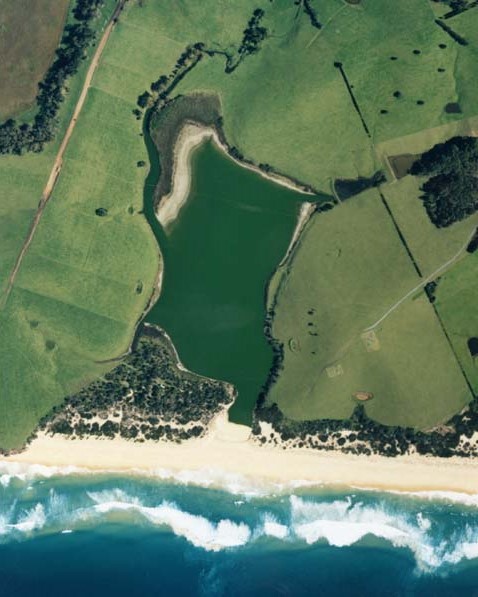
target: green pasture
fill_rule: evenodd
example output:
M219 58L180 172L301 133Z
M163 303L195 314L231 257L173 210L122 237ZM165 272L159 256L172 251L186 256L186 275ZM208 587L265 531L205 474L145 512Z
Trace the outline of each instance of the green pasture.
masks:
M374 397L366 406L367 413L382 423L426 428L444 420L463 406L470 398L467 387L431 307L421 291L406 301L374 330L375 335L368 338L363 334L364 330L375 323L396 302L418 283L418 278L376 191L369 191L327 213L317 215L310 222L279 293L272 333L285 347L284 369L268 397L268 403L277 402L284 414L293 419L344 418L350 415L356 403L351 396L357 391L373 392Z
M420 187L424 179L413 177L409 175L388 185L383 188L383 193L387 200L399 227L422 273L423 277L427 278L456 255L467 243L473 230L478 226L478 213L447 228L437 228L430 220L420 198Z
M145 283L142 296L136 294L136 281L124 274L125 265L117 262L118 248L148 251L148 236L139 245L126 220L117 224L123 232L123 243L107 222L95 222L99 219L87 205L73 210L74 198L79 202L85 199L86 188L96 180L105 184L100 196L109 195L107 181L95 170L89 171L80 163L71 205L67 188L69 167L65 164L57 188L62 195L58 201L56 195L45 212L36 237L24 262L6 307L0 314L0 359L2 366L0 377L0 448L18 447L33 429L38 419L69 392L82 386L112 366L94 362L114 356L128 345L132 332L132 326L151 288ZM0 157L0 187L2 191L0 203L0 290L3 294L12 268L26 236L61 140L61 131L56 140L40 154ZM68 84L69 90L59 116L59 130L63 131L71 116L88 64L87 60L79 72ZM95 23L99 31L104 25L115 4L114 0L107 0L101 16ZM150 275L151 263L155 266L154 260L138 270L138 277ZM130 217L128 206L133 203L138 211L141 205L141 189L139 198L131 200L123 210ZM128 187L124 180L122 185L111 183L110 187L115 194L121 188L126 194ZM95 260L98 246L102 247L102 260ZM111 306L116 306L120 315L111 316ZM142 238L147 230L144 223L139 225ZM113 261L116 266L107 269Z
M478 336L478 254L474 253L463 258L454 268L441 278L436 291L436 306L439 314L446 328L457 355L475 392L478 392L478 367L476 361L471 357L467 344L469 338Z
M478 114L473 84L476 65L474 46L458 47L436 24L428 0L402 0L392 5L384 0L365 0L357 7L338 0L312 1L323 29L314 29L302 8L287 0L205 1L128 1L106 48L68 151L58 183L24 262L5 310L0 313L1 352L0 447L18 446L32 430L37 419L66 394L87 383L110 365L95 362L115 357L128 347L136 321L150 296L158 266L158 248L141 212L146 169L135 164L147 159L141 124L132 114L138 95L162 74L168 74L186 45L201 41L212 49L236 52L253 9L265 9L264 23L271 33L256 55L248 56L232 74L224 74L224 56L207 57L181 81L175 92L216 91L222 102L226 138L244 154L329 193L333 179L368 176L381 166L381 144ZM299 337L303 352L287 354L284 373L271 394L291 417L348 416L352 407L350 390L368 383L378 395L366 408L379 420L403 421L425 426L439 420L469 399L427 303L420 297L403 305L377 332L382 350L364 355L356 336L417 280L414 272L376 192L366 194L312 220L281 294L274 329L280 338ZM57 140L40 155L0 158L0 291L4 286L27 232L58 146ZM72 81L61 115L61 131L71 115L88 62ZM320 373L325 364L343 354L345 374L335 380L341 389L334 394L331 379ZM368 138L334 61L341 61L372 136ZM307 335L309 301L320 316L319 336ZM449 394L430 409L425 402L440 382ZM402 336L401 319L420 329L421 339ZM431 366L424 374L423 338L436 338L428 349ZM385 192L400 219L399 189ZM472 37L475 14L460 19L460 26ZM462 115L444 114L445 103L460 101ZM450 235L437 252L440 258L457 241ZM115 2L107 0L98 28L103 25ZM109 211L104 219L94 214L99 206ZM404 95L397 101L391 94L398 88Z

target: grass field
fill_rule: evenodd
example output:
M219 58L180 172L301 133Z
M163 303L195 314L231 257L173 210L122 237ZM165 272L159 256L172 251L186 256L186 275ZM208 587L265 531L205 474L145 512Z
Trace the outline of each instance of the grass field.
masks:
M10 448L20 445L31 431L40 417L62 399L69 387L79 387L104 371L106 366L95 364L91 356L91 344L104 342L107 350L118 336L123 345L131 332L131 323L128 316L129 329L101 335L101 327L84 321L82 310L61 304L47 294L15 287L5 310L0 313L0 358L2 365L0 376L0 448ZM4 292L8 277L25 238L55 157L61 138L61 134L43 153L0 157L0 186L1 190L0 211L0 293ZM86 60L79 72L68 84L70 91L60 112L60 131L64 130L73 110L88 64ZM55 235L70 236L70 243L81 244L82 238L65 229L65 220L59 219L49 231L45 243L51 247L54 257L57 261L65 247L51 242ZM107 0L100 18L94 23L99 31L104 26L115 4L114 0ZM64 274L58 274L53 263L48 269L48 275L58 279L57 283L66 288L70 279ZM34 255L31 262L25 261L26 272L20 271L18 279L25 288L29 288L28 271L32 271ZM36 284L39 278L36 272L31 284ZM48 209L44 217L47 223L49 216Z
M426 428L444 420L463 406L470 398L467 387L431 307L423 292L404 303L370 334L363 334L364 330L378 320L392 305L417 284L418 278L377 192L369 191L327 213L316 216L309 225L278 298L272 334L285 345L284 369L268 397L268 401L277 403L285 415L293 419L345 418L350 415L356 403L351 396L358 391L372 392L375 398L366 405L367 414L382 423Z
M433 225L428 216L420 198L420 187L423 181L417 177L407 176L383 188L383 192L412 253L424 277L427 277L456 254L467 242L471 233L478 225L478 213L447 228L438 228Z
M236 51L253 10L262 6L269 35L256 55L248 56L232 74L225 75L223 56L206 57L177 87L176 93L204 90L218 93L222 104L226 136L247 156L328 192L333 179L371 175L381 164L381 144L478 114L478 99L474 91L475 51L473 45L460 47L436 26L428 0L402 0L392 6L384 0L363 0L358 8L337 0L312 1L324 28L315 30L301 7L288 0L255 0L210 2L145 0L128 2L106 48L68 151L58 184L21 269L1 322L0 360L8 364L1 377L0 446L18 446L46 410L109 366L95 362L117 356L128 346L136 320L151 293L158 264L158 249L141 213L142 189L147 169L135 167L138 160L147 160L140 123L132 114L137 96L161 75L169 73L186 45L202 41L210 48ZM315 379L316 360L290 361L275 391L286 412L299 418L308 414L345 416L351 411L350 388L369 381L365 366L370 368L377 397L367 407L378 420L404 421L421 426L440 419L466 402L468 396L428 304L421 297L406 303L378 330L381 352L363 354L355 337L417 279L377 195L367 194L315 219L305 237L283 298L283 304L295 297L289 309L279 307L275 326L280 337L291 338L297 332L322 364L338 354L340 347L352 340L344 375L335 379L342 388L339 401L321 391L331 387L333 379ZM57 145L53 144L42 155L0 158L0 290L4 288L51 167ZM324 344L303 330L306 304L312 297L324 311ZM68 84L72 91L60 117L64 128L81 84L83 71ZM339 70L333 65L340 60L371 135L365 131ZM403 325L417 327L420 337L393 342L391 333ZM326 396L324 404L294 387L306 375L312 375L315 396ZM471 13L459 23L472 36L477 15ZM446 115L443 108L450 101L459 101L463 113ZM432 409L424 406L440 383L444 389ZM334 264L331 246L351 257ZM99 206L109 210L105 219L94 215ZM115 3L107 0L102 24ZM397 100L390 94L399 89L404 96ZM426 370L425 353L434 365ZM142 295L135 292L140 280L143 285ZM396 394L390 395L398 374ZM449 249L446 240L439 258ZM431 338L425 352L423 338ZM377 396L389 395L388 404Z
M59 41L70 4L69 0L36 0L32 2L28 0L0 0L0 85L2 92L0 98L0 121L19 113L27 108L34 102L37 91L37 86L50 64Z
M468 255L440 280L436 292L437 300L436 304L438 312L446 328L459 359L474 390L478 394L478 367L475 360L471 356L467 346L467 342L469 338L478 336L478 311L477 307L478 301L478 256L475 252L473 255Z

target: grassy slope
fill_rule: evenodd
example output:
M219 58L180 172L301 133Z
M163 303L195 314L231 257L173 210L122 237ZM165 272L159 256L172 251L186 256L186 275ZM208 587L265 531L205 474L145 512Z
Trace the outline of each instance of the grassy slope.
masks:
M362 331L381 317L392 304L417 284L418 279L376 191L369 191L331 212L317 216L310 223L279 296L273 333L285 346L284 370L269 397L270 402L276 401L287 416L296 419L327 418L343 418L349 416L354 406L351 396L356 391L372 391L375 397L366 407L370 415L386 424L407 424L426 427L444 419L464 405L469 398L465 384L428 301L420 295L400 307L375 330L381 350L368 353L361 337ZM344 374L330 378L326 367L341 366ZM301 350L291 350L291 338Z

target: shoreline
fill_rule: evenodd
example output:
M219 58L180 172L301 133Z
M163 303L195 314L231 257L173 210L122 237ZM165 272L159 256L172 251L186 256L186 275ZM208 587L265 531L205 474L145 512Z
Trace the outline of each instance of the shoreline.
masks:
M303 202L301 206L293 234L284 256L278 265L276 271L287 263L299 240L303 232L315 210L315 204L308 202Z
M170 193L159 198L158 204L155 212L157 218L161 225L165 229L176 220L182 207L186 204L190 191L192 178L191 167L191 157L194 150L206 139L212 139L217 148L233 161L241 167L248 169L273 182L305 195L314 196L314 193L305 190L285 177L271 173L267 173L255 166L244 162L230 155L227 148L221 141L216 131L212 128L188 121L183 124L176 140L173 152L173 167L171 187Z
M0 457L0 463L14 466L31 465L72 468L90 473L108 473L142 475L157 475L162 478L221 488L232 483L235 487L245 485L276 490L304 486L406 492L451 492L465 494L478 494L478 461L454 457L449 459L419 456L406 456L391 458L376 456L355 456L332 452L319 452L308 449L284 449L280 447L264 447L250 438L251 428L227 422L227 410L213 421L206 436L179 444L161 441L137 443L122 439L86 439L72 440L58 436L38 435L22 453Z

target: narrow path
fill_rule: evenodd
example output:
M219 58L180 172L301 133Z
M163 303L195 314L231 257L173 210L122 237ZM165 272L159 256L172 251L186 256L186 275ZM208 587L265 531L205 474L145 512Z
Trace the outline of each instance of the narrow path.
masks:
M38 207L26 238L18 255L11 273L9 277L7 286L0 304L0 310L4 309L6 305L14 284L15 280L24 257L30 246L46 205L49 200L62 168L64 155L70 139L86 99L90 85L99 63L101 56L119 15L127 0L119 0L115 9L105 29L90 63L80 95L58 151L51 171L47 182L42 194Z
M395 310L408 298L422 288L427 284L435 279L438 275L440 273L454 263L462 254L466 249L476 232L474 228L466 242L455 255L443 264L431 274L427 278L423 279L420 283L408 292L399 300L390 307L384 315L373 324L363 330L365 332L373 330L381 323Z

